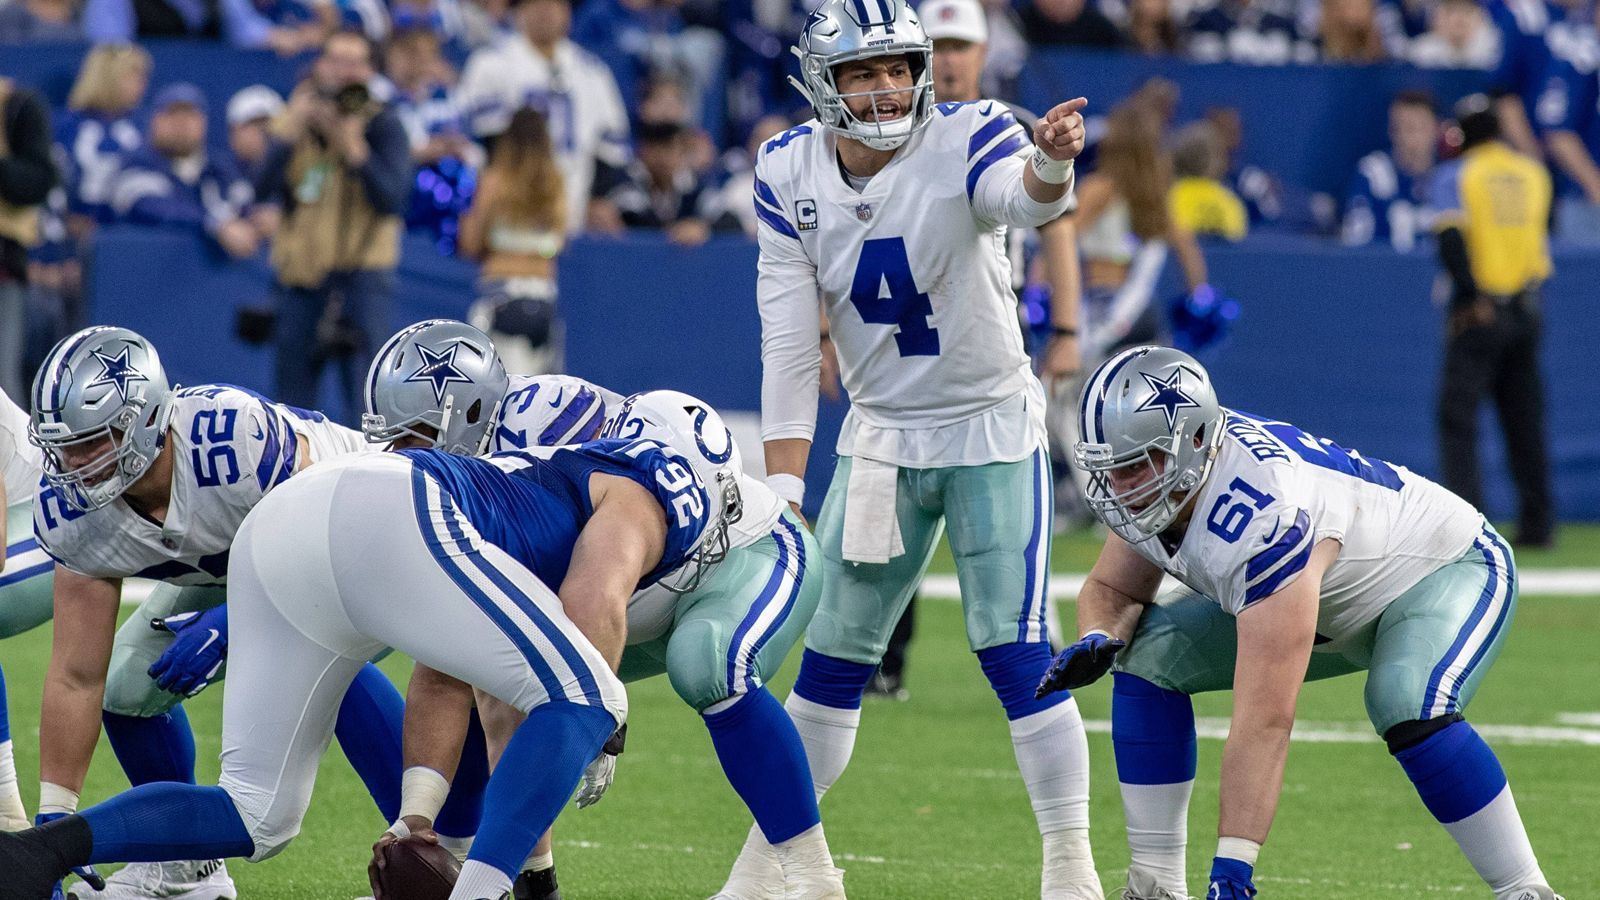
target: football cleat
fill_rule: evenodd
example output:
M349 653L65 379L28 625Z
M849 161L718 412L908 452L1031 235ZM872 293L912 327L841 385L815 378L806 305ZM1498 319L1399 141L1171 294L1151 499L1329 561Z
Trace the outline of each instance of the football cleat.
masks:
M1128 874L1128 883L1121 895L1121 900L1195 900L1184 892L1177 892L1160 886L1156 877L1152 874L1137 867L1130 867Z
M1496 895L1496 900L1565 900L1546 885L1533 885L1520 887Z
M107 878L104 890L94 891L82 884L75 885L68 894L72 900L237 900L237 890L222 860L160 862L130 864Z
M561 900L562 896L559 890L554 865L539 871L522 871L513 884L512 900Z
M746 841L721 890L710 900L781 900L784 896L784 873L777 854L756 825L752 825Z

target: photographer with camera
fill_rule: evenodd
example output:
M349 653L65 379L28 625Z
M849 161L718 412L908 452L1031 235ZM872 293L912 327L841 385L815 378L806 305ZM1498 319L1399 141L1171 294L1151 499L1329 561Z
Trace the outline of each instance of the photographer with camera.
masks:
M375 75L373 46L362 33L339 31L327 39L308 79L297 87L273 127L274 144L264 164L257 191L263 202L278 202L284 214L272 246L271 260L280 289L271 334L275 350L275 395L291 405L317 408L319 379L326 363L336 362L345 400L343 417L352 423L361 410L360 385L377 347L392 330L390 311L405 210L413 174L409 140L397 115L371 93L368 85ZM254 337L265 340L267 329L256 320Z

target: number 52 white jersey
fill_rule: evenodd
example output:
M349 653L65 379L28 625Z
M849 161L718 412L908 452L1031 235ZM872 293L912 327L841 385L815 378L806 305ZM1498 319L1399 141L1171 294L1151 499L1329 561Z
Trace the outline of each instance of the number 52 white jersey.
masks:
M1025 458L1040 443L1024 397L1043 398L1021 341L1005 241L1007 226L1037 226L1062 214L1071 194L1052 204L1037 203L1023 191L1021 172L1032 149L1028 136L1002 102L940 103L926 128L914 135L858 193L845 181L837 155L837 138L814 119L771 140L759 152L754 188L760 250L758 293L763 325L763 438L812 437L816 405L818 301L827 313L854 419L873 429L941 429L1005 407L1010 432L995 441L993 427L975 442L958 438L940 447L906 446L895 463L955 465Z

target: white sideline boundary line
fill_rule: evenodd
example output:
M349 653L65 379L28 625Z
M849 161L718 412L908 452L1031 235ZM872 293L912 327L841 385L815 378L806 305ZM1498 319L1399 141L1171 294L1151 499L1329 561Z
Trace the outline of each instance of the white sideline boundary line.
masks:
M1519 570L1519 586L1522 596L1577 596L1600 595L1600 568ZM960 596L958 580L955 575L927 575L922 582L920 595L941 600L958 600ZM1074 600L1086 579L1086 573L1072 572L1057 572L1050 575L1049 594L1055 600ZM155 582L139 579L129 579L124 582L122 604L138 604L147 598ZM1171 578L1164 580L1161 590L1165 592L1181 586Z

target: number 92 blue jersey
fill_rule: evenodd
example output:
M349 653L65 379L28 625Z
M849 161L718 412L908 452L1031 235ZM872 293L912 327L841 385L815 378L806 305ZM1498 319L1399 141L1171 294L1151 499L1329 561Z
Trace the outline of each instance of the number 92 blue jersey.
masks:
M642 588L682 565L693 553L708 524L709 500L681 455L653 440L604 439L576 446L501 452L477 459L431 450L400 451L418 468L435 479L484 540L501 548L555 590L565 578L578 536L593 513L588 487L591 474L626 477L648 490L662 506L668 528L662 559L638 584Z

